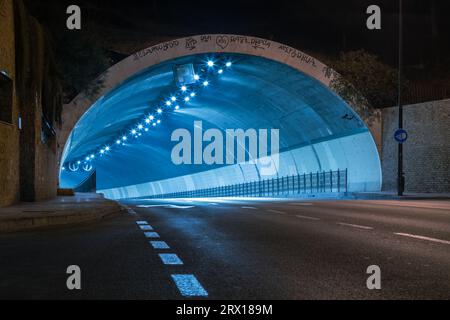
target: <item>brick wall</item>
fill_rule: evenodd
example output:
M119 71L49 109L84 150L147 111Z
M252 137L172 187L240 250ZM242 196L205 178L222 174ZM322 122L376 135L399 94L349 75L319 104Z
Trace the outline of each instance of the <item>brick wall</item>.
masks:
M48 57L48 49L43 43L36 43L36 39L43 39L41 28L27 13L25 8L20 0L0 0L0 71L6 72L13 82L13 108L10 122L0 122L0 207L10 205L20 201L36 201L55 197L57 190L57 171L56 137L52 137L45 144L41 140L41 134L42 104L42 83L48 83L48 76L44 71L48 61L37 58L40 51L42 57ZM19 114L22 120L22 129L18 128ZM19 31L18 25L29 29ZM23 38L25 35L32 38Z
M17 104L17 100L13 92L13 107L11 121L13 123L0 122L0 206L8 205L16 202L20 199L19 188L19 130L17 126L18 116L19 112ZM15 78L15 58L14 54L15 50L14 27L13 0L0 0L0 71L5 71L14 82Z
M409 134L409 139L404 145L404 168L406 180L406 192L450 193L450 100L442 100L406 106L404 110L404 126ZM397 144L393 137L398 121L398 108L388 108L383 110L383 142L382 155L383 191L396 191L397 177Z

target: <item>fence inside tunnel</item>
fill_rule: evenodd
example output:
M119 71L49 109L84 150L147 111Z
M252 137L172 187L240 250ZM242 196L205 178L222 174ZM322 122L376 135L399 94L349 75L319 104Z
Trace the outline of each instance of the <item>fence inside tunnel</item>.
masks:
M186 198L230 197L285 197L305 194L328 193L348 193L348 170L346 170L326 171L299 175L295 175L249 182L197 190L155 195L147 198L153 199Z

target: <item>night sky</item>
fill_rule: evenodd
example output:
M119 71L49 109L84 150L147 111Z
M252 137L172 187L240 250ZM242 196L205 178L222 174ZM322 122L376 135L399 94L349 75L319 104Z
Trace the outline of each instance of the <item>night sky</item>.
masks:
M77 4L81 6L83 15L84 32L95 33L105 40L104 47L127 55L144 47L171 38L197 34L214 33L231 33L257 36L278 41L316 55L337 55L339 52L363 48L381 56L382 60L396 67L397 62L398 42L397 16L398 2L393 0L370 1L364 0L329 1L325 0L269 1L197 1L113 0L28 0L27 2L34 15L42 22L54 30L65 29L65 7L70 4ZM404 0L405 22L405 62L408 67L420 69L427 65L443 63L450 55L450 13L444 0ZM382 9L382 31L369 31L366 27L366 8L371 4L378 4Z

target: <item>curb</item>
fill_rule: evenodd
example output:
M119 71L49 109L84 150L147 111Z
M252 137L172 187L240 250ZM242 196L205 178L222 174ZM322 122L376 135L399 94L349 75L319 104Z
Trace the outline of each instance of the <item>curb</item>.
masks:
M69 214L62 211L53 215L35 216L29 216L0 219L0 233L8 233L20 231L32 230L46 227L59 226L64 226L74 224L97 221L121 214L125 211L119 203L115 202L114 205L109 205L105 207L99 206L99 207L87 210L80 210L72 211Z

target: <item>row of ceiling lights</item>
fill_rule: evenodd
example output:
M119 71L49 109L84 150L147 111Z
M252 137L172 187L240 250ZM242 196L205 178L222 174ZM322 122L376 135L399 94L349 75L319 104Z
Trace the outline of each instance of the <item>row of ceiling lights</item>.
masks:
M193 88L198 87L202 87L204 88L210 86L210 82L208 79L207 74L213 73L218 75L222 75L226 68L230 68L232 65L232 61L225 61L224 63L220 63L218 59L214 60L210 59L205 63L207 67L205 74L195 74L194 77L195 83L191 85L181 85L178 92L165 99L162 106L157 108L153 113L148 115L141 121L130 129L128 133L122 135L115 140L115 142L105 146L95 152L93 152L80 159L70 163L65 164L61 169L63 171L68 170L75 172L81 168L85 171L91 171L93 167L92 163L98 156L101 157L106 155L113 151L113 145L117 147L121 146L125 146L128 141L132 138L136 139L140 137L145 133L149 132L151 127L156 127L161 124L161 118L165 111L176 111L181 109L181 104L185 105L197 96L197 94Z

